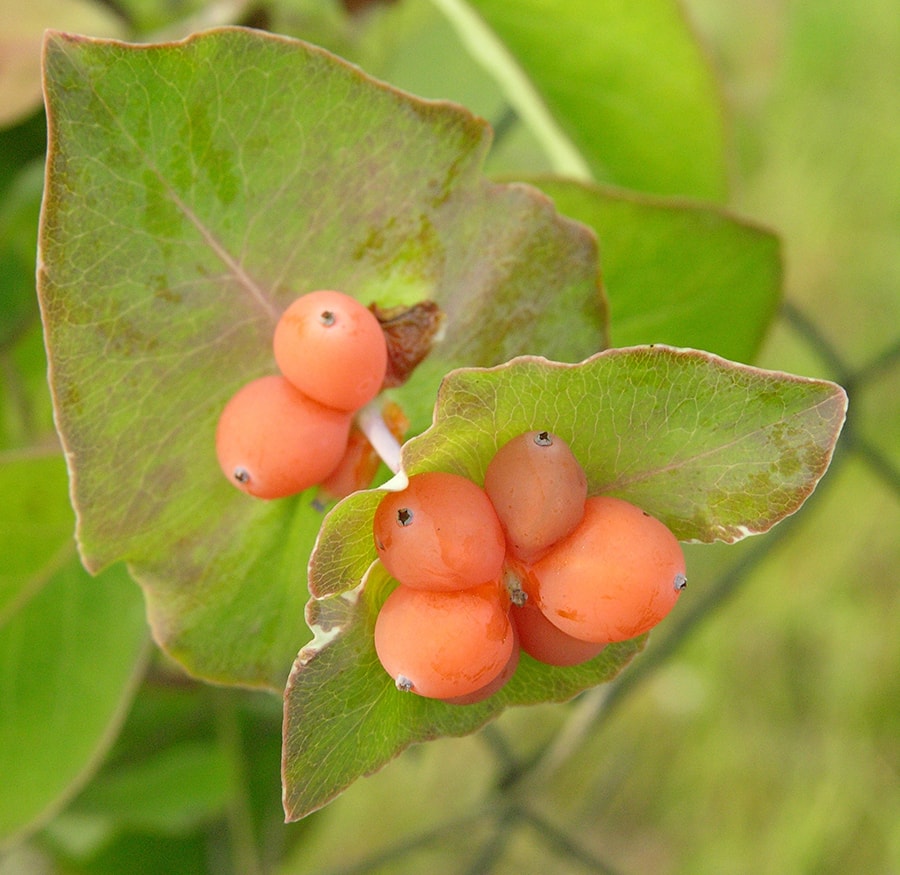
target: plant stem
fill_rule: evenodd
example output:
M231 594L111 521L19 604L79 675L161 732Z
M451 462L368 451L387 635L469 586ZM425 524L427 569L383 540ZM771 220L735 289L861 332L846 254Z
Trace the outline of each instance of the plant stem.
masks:
M440 824L426 831L410 837L364 859L328 871L328 875L364 875L386 864L398 861L407 855L457 832L468 834L475 825L490 813L480 808L456 819Z
M387 467L395 474L399 472L401 467L401 445L391 432L383 417L380 406L376 401L360 409L356 416L356 423Z
M900 496L900 473L886 456L873 444L865 438L860 436L854 431L849 436L848 445L851 450L874 471L884 484L890 488L896 495Z
M879 376L895 364L900 360L900 341L897 341L853 374L853 382L858 383L867 382Z
M526 74L499 38L476 12L466 3L459 0L432 0L433 5L446 17L473 58L496 81L519 118L527 125L546 153L557 173L582 181L591 181L592 175L589 166L572 141L555 120Z
M258 857L253 827L253 817L247 792L246 762L233 691L212 690L217 735L231 762L234 778L234 786L226 813L235 869L243 875L262 875L263 867Z
M495 822L492 834L465 871L465 875L488 875L501 860L502 856L514 834L514 824L515 810L507 808L503 811Z
M574 841L571 836L528 808L520 806L515 812L520 820L532 826L545 841L556 846L559 851L593 871L602 875L616 875L616 870L604 861L596 857Z
M797 333L832 372L836 380L844 385L851 381L851 370L818 327L811 319L789 300L783 300L781 309L783 316L792 329Z

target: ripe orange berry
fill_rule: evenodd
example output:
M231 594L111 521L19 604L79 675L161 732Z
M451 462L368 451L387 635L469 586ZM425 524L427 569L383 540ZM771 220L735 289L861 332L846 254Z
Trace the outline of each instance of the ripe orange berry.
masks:
M301 491L323 480L340 461L347 444L351 414L326 407L310 399L280 375L258 378L242 387L227 403L219 418L216 434L216 450L220 466L231 483L251 495L267 499L284 497Z
M502 446L494 456L486 469L484 487L496 511L505 532L511 556L532 563L553 544L571 532L582 518L587 491L587 484L584 472L567 443L556 435L546 431L530 431L517 436Z
M557 544L530 568L537 602L544 615L567 635L587 641L607 643L629 639L649 630L670 612L686 583L684 556L679 542L665 525L628 502L613 497L592 497L586 501L584 519L571 534Z
M530 598L523 604L512 608L510 616L517 633L521 649L537 660L546 664L556 666L574 666L590 660L605 648L605 644L581 640L568 635L550 621Z
M459 591L439 592L414 589L400 584L388 597L378 614L374 632L374 642L379 661L401 690L414 692L428 698L449 699L471 694L482 689L504 671L513 653L514 635L499 585L490 584Z
M376 510L373 526L374 538L379 557L392 576L408 587L440 591L463 589L499 580L505 553L505 541L501 527L490 501L483 490L465 477L445 472L425 472L410 477L408 486L402 491L387 494Z
M511 628L513 632L514 641L511 655L506 665L494 679L484 686L469 694L442 699L449 704L464 705L475 704L486 700L503 688L512 677L517 669L520 658L520 650L518 643L515 624L511 622Z
M274 357L283 375L305 394L322 404L342 411L355 411L373 399L380 391L387 369L387 347L383 331L374 314L353 298L339 291L321 290L302 295L285 310L276 326L273 342Z

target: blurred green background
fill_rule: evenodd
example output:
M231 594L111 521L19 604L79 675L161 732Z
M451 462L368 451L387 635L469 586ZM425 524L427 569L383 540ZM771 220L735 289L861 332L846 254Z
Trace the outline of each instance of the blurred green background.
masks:
M729 208L782 235L787 298L756 362L762 366L837 380L850 392L851 412L833 466L804 509L767 535L729 547L688 547L692 594L618 682L563 706L516 709L473 738L439 741L410 750L375 776L360 781L330 806L295 825L282 824L279 787L280 703L276 698L194 684L157 653L133 652L90 765L66 785L19 842L0 844L0 875L15 873L545 873L900 873L900 331L900 17L892 0L740 3L735 0L690 0L684 7L720 77L733 146ZM15 546L65 543L71 524L59 489L39 507L17 506L10 464L55 453L31 271L44 120L28 112L0 131L0 293L4 316L0 347L0 458L10 507L25 521L39 520L49 534L22 527L4 532L1 580L29 570ZM190 25L245 19L318 41L359 60L370 71L421 94L458 98L497 122L505 113L497 89L469 60L432 7L401 1L371 18L346 20L337 5L286 3L270 21L256 21L254 8L129 0L132 28L147 34L200 14ZM520 124L500 133L489 171L528 173L547 169L547 160ZM102 33L128 32L113 15L58 0L35 8L39 24ZM37 27L4 0L0 48L9 60ZM108 585L128 592L116 615L141 623L137 590L123 579L97 584L79 579L70 586ZM1 811L27 795L27 770L0 776ZM16 744L0 732L0 746Z

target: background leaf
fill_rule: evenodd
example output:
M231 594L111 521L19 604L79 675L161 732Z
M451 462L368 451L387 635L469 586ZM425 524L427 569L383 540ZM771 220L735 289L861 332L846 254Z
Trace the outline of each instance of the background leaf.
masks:
M526 0L512 4L501 0L471 0L471 4L513 57L553 116L587 164L594 179L645 192L723 200L726 190L726 151L721 101L712 71L675 0L646 0L640 3L624 3L619 0ZM504 62L497 61L490 45L479 50L486 40L464 13L466 3L442 0L436 5L449 11L465 37L476 46L475 54L499 70L511 104L528 123L527 96L514 75L503 78Z
M633 502L666 523L680 540L733 541L767 529L799 507L827 468L846 410L846 394L836 385L735 364L707 353L656 346L606 351L580 364L566 365L526 356L491 369L462 369L447 375L438 396L433 427L403 447L404 471L409 475L428 470L452 471L481 483L486 466L500 445L523 431L548 428L565 439L587 472L589 494L611 494ZM375 490L350 495L326 518L310 567L311 600L306 616L317 637L297 658L285 695L284 764L285 803L289 819L303 816L413 742L471 732L509 705L561 700L612 678L628 661L643 638L608 648L587 664L566 670L543 665L524 655L510 683L479 705L459 707L398 692L374 652L373 631L378 609L392 583L377 558L371 535L373 514L384 492Z
M592 227L598 236L602 259L604 283L610 301L611 342L618 347L655 343L702 349L739 362L753 361L779 304L782 273L780 241L773 233L718 208L677 199L648 197L615 189L550 178L537 178L532 181L551 197L560 211Z
M43 164L35 161L13 177L7 190L0 184L0 276L0 351L8 347L37 319L37 308L34 290L34 255L36 244L38 218L43 180Z
M94 779L38 837L42 847L53 847L55 858L64 860L66 871L82 873L161 872L207 872L232 854L233 872L257 872L264 862L257 857L253 842L278 829L278 853L284 853L296 839L285 833L280 802L280 702L271 695L235 689L223 689L192 682L169 660L159 659L152 663L114 747Z
M66 472L62 458L5 459L0 467L0 482L5 498L0 529L0 553L5 557L0 582L0 774L8 791L0 800L0 847L49 816L89 778L112 741L130 702L145 660L147 635L140 594L119 565L92 580L79 564L72 539L74 521L66 499Z
M298 293L332 286L386 306L433 297L447 313L447 333L429 363L397 397L430 401L441 374L454 364L493 364L525 350L576 361L605 345L605 315L598 287L595 242L587 228L557 215L546 197L526 185L492 185L479 176L490 135L486 124L453 105L421 101L379 84L320 49L258 32L225 28L172 44L139 47L51 33L45 48L50 141L41 241L40 289L57 419L71 466L81 552L91 570L124 559L145 589L156 638L194 672L212 680L281 687L302 637L306 558L320 521L306 497L266 504L248 498L224 482L213 452L215 422L227 398L245 381L275 369L270 347L275 318Z
M71 810L77 815L112 821L119 830L130 829L176 834L188 831L197 824L219 815L226 809L234 778L227 758L220 748L203 741L179 741L140 762L130 764L92 782L78 798Z

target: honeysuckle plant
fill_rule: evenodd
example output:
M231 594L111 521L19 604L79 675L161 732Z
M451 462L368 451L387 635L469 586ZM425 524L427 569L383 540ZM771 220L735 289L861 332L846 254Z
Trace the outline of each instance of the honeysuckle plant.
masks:
M645 644L644 637L612 645L584 665L559 669L524 657L509 684L485 702L461 707L401 693L378 663L372 641L373 620L391 582L375 556L371 519L382 495L419 471L450 471L481 483L487 463L505 439L537 427L563 435L585 470L590 493L625 497L663 521L681 541L730 543L765 531L800 508L828 466L846 411L846 394L835 384L739 364L752 358L777 302L780 270L776 238L706 201L642 194L557 174L498 182L484 174L492 135L489 124L456 104L419 99L382 83L319 47L258 31L227 27L193 35L184 41L137 45L51 31L44 43L44 78L49 134L38 278L56 421L65 452L81 562L93 574L123 563L142 589L152 636L187 672L207 682L263 688L284 694L283 781L286 815L299 819L416 741L472 732L509 706L562 701L614 677ZM386 442L390 465L342 501L325 505L314 491L265 502L234 489L219 471L213 442L219 413L239 386L276 370L271 339L279 315L299 294L336 288L384 312L431 305L442 313L439 333L427 332L428 355L363 413L365 431L378 433L382 404L397 404L410 424L401 450ZM622 186L641 159L620 143L608 173ZM675 193L719 197L719 182L684 179Z

